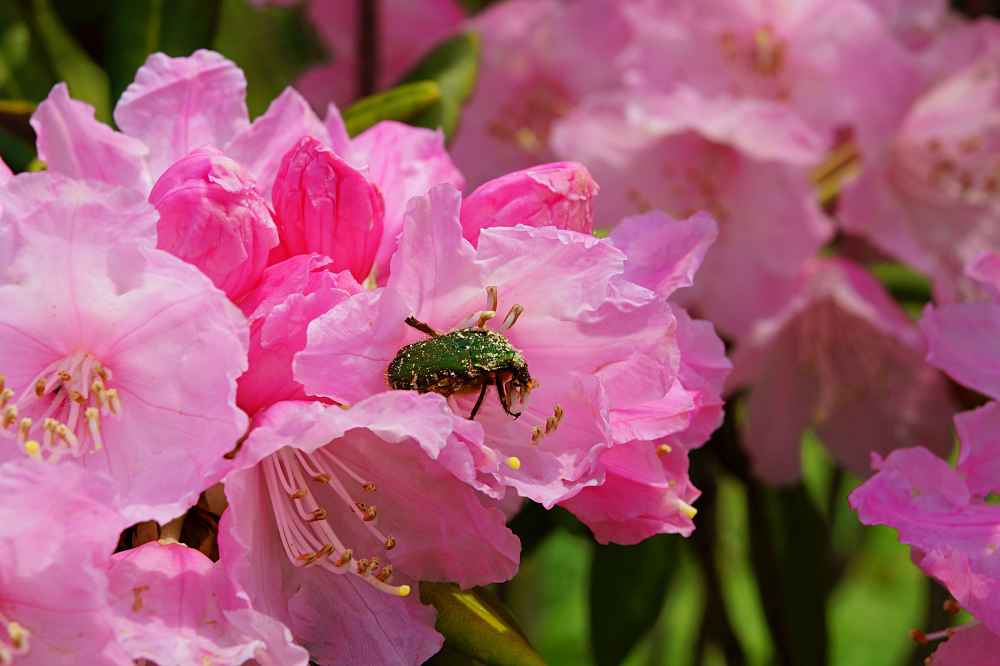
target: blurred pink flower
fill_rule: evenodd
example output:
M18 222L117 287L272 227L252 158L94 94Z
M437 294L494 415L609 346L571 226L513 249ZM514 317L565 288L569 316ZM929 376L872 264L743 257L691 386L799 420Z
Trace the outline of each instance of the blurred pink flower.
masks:
M1000 650L1000 635L992 632L987 628L979 624L970 626L963 624L961 630L953 633L946 642L940 645L928 662L928 666L993 666L996 662L996 656Z
M876 280L862 268L845 260L817 259L808 264L795 294L776 316L761 320L740 343L733 358L736 371L730 379L730 388L750 388L744 442L756 474L770 483L789 483L800 478L800 450L803 431L812 427L838 462L859 475L868 471L870 451L885 454L897 448L919 444L945 456L952 444L950 420L955 408L941 373L923 363L925 345L917 329Z
M897 128L861 145L864 167L860 178L842 195L839 215L846 230L868 237L879 249L910 264L933 279L935 296L948 302L969 295L971 286L962 276L962 267L982 250L1000 245L1000 198L1000 124L994 112L1000 98L1000 28L994 21L962 24L941 37L924 57L930 63L925 69L932 83L911 107Z
M226 490L230 505L221 525L220 552L239 584L247 591L254 607L287 624L317 663L421 663L439 649L443 640L434 630L434 610L421 604L413 586L420 580L454 580L464 587L506 580L515 573L519 555L519 540L505 527L505 515L477 490L477 457L489 454L481 450L482 427L450 411L441 396L386 391L346 408L311 402L282 402L259 414L241 455L244 468L227 477Z
M110 584L109 597L117 641L132 659L147 659L161 666L187 666L193 664L210 664L222 666L239 666L250 660L261 666L306 666L309 662L307 651L293 643L289 630L276 620L252 609L246 595L230 581L222 563L214 563L199 551L177 543L149 542L139 547L112 555L108 573Z
M156 207L159 217L157 228L157 247L196 266L233 300L237 300L259 280L268 260L269 251L278 244L278 235L269 207L238 164L213 148L199 148L174 163L158 180L149 195L149 201Z
M120 532L128 524L113 509L114 486L102 475L75 465L49 465L33 460L18 460L0 465L0 552L4 553L0 561L0 663L22 666L76 666L83 663L98 666L131 666L132 661L117 644L109 595L107 566Z
M45 173L19 175L0 189L3 269L0 273L0 363L4 387L0 391L2 459L28 455L54 462L67 457L90 470L104 471L115 479L119 506L129 520L170 520L193 503L202 489L221 479L226 470L222 456L246 430L247 418L235 405L236 378L246 368L247 328L244 318L199 270L154 247L156 211L136 193L98 183L84 183Z
M686 317L676 313L663 296L627 280L628 257L610 241L551 227L496 227L482 230L476 251L462 236L459 193L446 185L412 201L387 287L351 297L309 324L307 347L294 358L295 376L309 393L348 404L386 390L385 369L401 347L422 337L403 323L409 314L442 331L472 324L496 310L485 288L494 286L500 302L512 304L506 318L499 311L493 323L524 356L537 386L516 420L504 412L498 399L485 400L476 420L486 429L486 446L495 454L481 461L480 472L549 507L604 479L600 457L609 447L633 441L677 437L699 422L702 409L713 411L712 425L685 445L698 446L718 422L721 382L727 368L720 343L707 325L692 336L721 375L701 376L698 363L687 363L680 327ZM455 395L449 400L459 415L469 414L476 395ZM706 219L700 233L714 234L714 223ZM669 252L670 234L655 238ZM680 235L687 231L687 223L674 222ZM680 262L692 273L698 262Z

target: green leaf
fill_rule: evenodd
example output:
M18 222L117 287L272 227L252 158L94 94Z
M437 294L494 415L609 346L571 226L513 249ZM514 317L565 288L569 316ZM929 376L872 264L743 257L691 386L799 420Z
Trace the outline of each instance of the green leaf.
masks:
M136 71L151 53L162 52L172 56L187 56L197 49L211 47L217 30L222 0L111 0L110 23L108 30L108 49L105 63L111 80L112 96L116 100L133 79Z
M458 126L462 106L473 91L477 75L480 45L478 34L469 32L452 37L440 44L429 53L402 79L403 83L428 80L436 81L441 91L441 99L436 103L411 119L411 124L431 128L441 128L450 140Z
M386 120L406 122L418 114L441 100L441 89L435 81L420 81L400 85L385 92L366 97L354 103L344 111L343 118L348 132L351 136L355 136L379 122Z
M450 650L459 652L490 666L544 666L544 662L530 645L508 611L489 593L483 589L462 590L456 585L449 583L424 583L420 585L421 602L432 604L438 612L436 628L445 638Z
M655 623L663 605L671 575L677 569L679 554L679 537L661 534L629 547L611 544L596 547L590 575L590 604L591 640L595 661L598 666L616 666L622 663L635 645Z
M32 0L31 5L33 10L31 18L33 33L37 35L51 65L58 79L67 83L73 97L91 104L95 109L97 118L106 122L110 121L111 113L108 76L74 40L72 36L63 26L47 0Z
M247 103L252 117L260 115L287 85L291 85L305 68L327 57L300 10L281 7L256 8L246 0L222 0L218 30L213 48L237 63L243 69L248 82Z
M25 3L26 8L20 8L16 3L0 3L0 93L3 97L34 100L42 100L56 81L55 75L51 69L38 38L34 35L28 18L31 12L30 6Z
M906 266L896 263L875 263L868 267L872 273L897 300L922 303L929 302L931 297L931 285L929 279Z

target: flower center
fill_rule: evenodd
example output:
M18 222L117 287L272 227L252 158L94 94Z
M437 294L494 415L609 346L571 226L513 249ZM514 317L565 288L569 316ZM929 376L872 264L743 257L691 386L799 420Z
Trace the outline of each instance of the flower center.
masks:
M388 582L393 572L392 564L382 565L376 555L355 560L353 550L340 539L328 521L330 511L320 504L312 490L327 487L342 503L341 509L351 512L388 553L396 546L395 538L382 533L377 526L377 510L375 506L354 499L339 476L338 471L368 493L376 492L376 485L365 480L324 447L310 454L286 447L273 454L262 463L268 491L283 547L290 562L296 567L315 566L337 574L352 573L381 591L399 596L408 596L411 590L409 585L392 585Z
M489 133L497 139L513 145L526 153L535 154L544 153L548 148L548 140L554 123L571 110L571 98L563 85L543 77L522 89L513 100L502 106L499 112L488 126Z
M28 455L54 462L67 455L77 457L100 450L103 446L101 423L104 416L120 414L121 404L117 390L108 386L112 372L87 352L78 352L47 366L17 395L13 389L5 386L5 378L0 374L0 434L14 437Z
M0 666L7 666L13 663L15 657L26 655L30 648L29 644L30 632L16 621L10 620L2 613L0 613Z

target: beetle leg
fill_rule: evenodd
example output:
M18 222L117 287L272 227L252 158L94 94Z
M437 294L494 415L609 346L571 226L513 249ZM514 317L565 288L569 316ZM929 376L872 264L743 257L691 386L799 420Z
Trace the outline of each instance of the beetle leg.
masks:
M470 420L474 420L484 400L489 384L488 382L484 381L480 392L477 400L468 418Z
M502 378L500 373L497 373L495 383L497 390L499 400L506 414L513 417L516 420L521 414L521 412L511 412L510 408L511 402L511 394L507 391L505 382Z
M440 334L434 330L431 326L417 319L411 315L404 320L406 324L426 334L431 337L436 337Z
M512 328L525 309L519 304L515 304L510 309L504 319L502 326L502 330L508 330Z

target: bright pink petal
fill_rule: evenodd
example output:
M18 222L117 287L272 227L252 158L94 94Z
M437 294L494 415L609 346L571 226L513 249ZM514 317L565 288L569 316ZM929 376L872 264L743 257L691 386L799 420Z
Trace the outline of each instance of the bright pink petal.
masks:
M1000 489L1000 403L992 402L983 407L959 414L954 418L961 446L957 469L964 475L969 488L972 493L983 496Z
M329 258L311 254L292 257L268 268L258 285L240 304L250 323L249 369L238 379L238 405L250 415L281 400L307 399L302 387L292 376L292 361L295 354L306 346L306 328L312 320L359 291L360 287L348 272L334 273Z
M553 163L530 168L489 181L478 188L463 201L461 219L465 238L475 244L482 228L496 226L511 226L522 224L539 227L551 226L590 234L593 226L591 201L598 192L598 187L584 166L576 163Z
M119 641L133 659L147 659L161 666L181 666L204 663L239 666L252 659L263 665L306 665L309 660L307 652L293 643L287 629L276 621L252 610L227 577L220 564L215 564L199 551L180 544L165 544L150 542L138 548L115 554L109 573L111 601L116 613L115 628Z
M283 158L303 137L310 136L325 144L329 139L326 128L299 93L288 87L270 105L265 113L258 117L249 128L235 136L223 151L245 167L255 181L266 200L271 199L271 189Z
M936 666L993 666L996 662L996 656L1000 650L1000 636L981 625L975 626L967 626L963 625L960 630L939 646L930 659L929 664Z
M967 275L988 290L993 300L1000 301L1000 253L993 251L985 251L971 262L966 268Z
M927 340L928 352L927 361L942 370L958 382L995 398L1000 398L1000 366L997 361L996 344L997 337L1000 333L1000 304L979 302L948 305L939 307L927 306L919 324Z
M129 523L112 510L114 491L109 480L74 465L50 465L34 460L22 460L0 465L0 553L0 641L0 660L27 666L73 666L84 663L102 666L128 666L133 662L116 646L108 597L107 563L122 529Z
M376 269L378 275L383 276L388 272L390 259L396 250L399 236L402 230L410 199L427 194L434 186L449 182L461 191L466 180L454 165L445 147L443 134L439 131L416 128L400 123L388 121L379 123L362 133L350 143L350 160L367 165L367 176L380 190L385 198L385 229L377 252Z
M48 170L78 179L91 179L131 188L146 193L152 182L145 163L150 150L139 140L116 132L106 125L94 119L94 109L90 105L71 99L65 82L56 85L32 115L31 124L36 133L39 157L46 162Z
M677 533L688 536L693 532L695 511L691 504L700 494L687 477L688 464L686 451L679 449L659 449L652 442L634 442L613 448L601 455L601 464L607 468L605 480L601 485L587 488L560 505L572 512L591 528L598 542L632 545L656 534Z
M175 163L161 176L149 195L149 200L159 212L157 247L196 266L233 300L237 300L259 280L267 263L270 250L278 244L278 234L268 206L255 187L237 163L213 149L198 149Z
M235 136L245 130L249 124L245 100L246 80L241 70L229 60L214 52L200 50L188 57L172 58L160 53L152 54L138 71L135 80L123 93L114 112L115 121L125 133L142 140L149 148L149 163L151 174L155 179L173 162L197 148L207 146L222 148Z
M345 161L311 137L305 137L298 142L283 159L274 182L272 197L281 243L271 254L271 263L299 254L316 253L332 258L334 270L349 270L359 282L365 280L371 271L383 232L384 204L379 189Z
M15 252L0 280L0 364L21 416L35 418L28 436L41 444L46 458L73 457L89 468L107 471L117 482L122 509L130 520L169 520L194 502L201 490L222 478L222 456L246 430L247 418L235 405L235 379L246 367L247 330L244 318L198 269L152 246L156 211L136 193L93 183L64 180L49 173L19 176L5 189L4 216L12 216ZM43 413L63 423L76 439L47 433ZM6 455L19 455L8 429ZM82 403L66 399L74 391L81 393ZM35 383L43 379L43 396L36 396Z
M0 158L0 185L6 184L13 177L13 173L8 165Z

